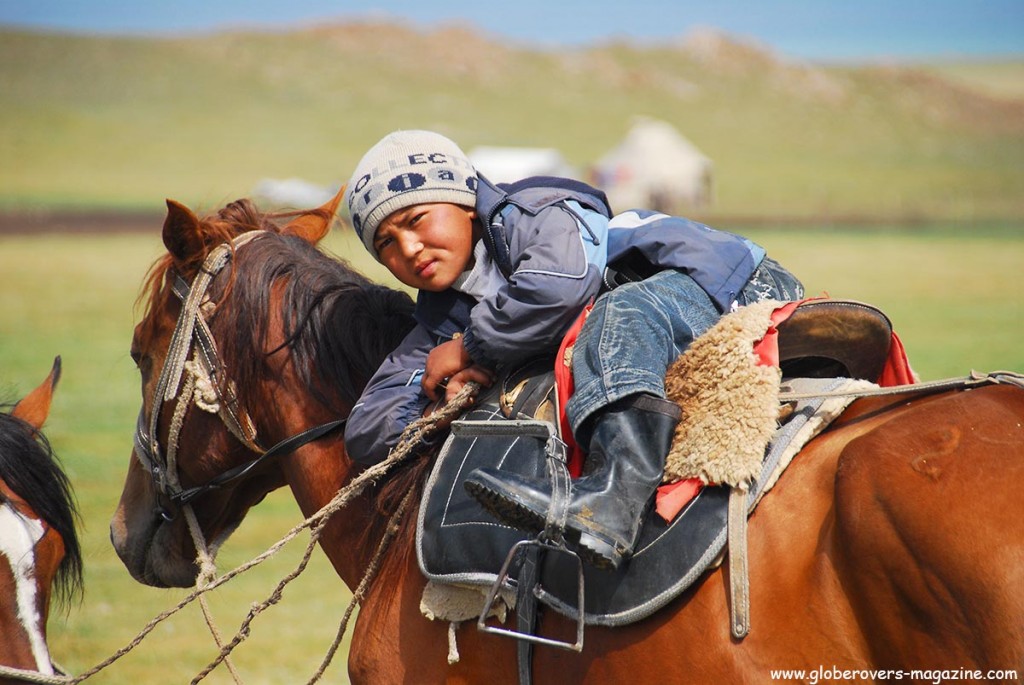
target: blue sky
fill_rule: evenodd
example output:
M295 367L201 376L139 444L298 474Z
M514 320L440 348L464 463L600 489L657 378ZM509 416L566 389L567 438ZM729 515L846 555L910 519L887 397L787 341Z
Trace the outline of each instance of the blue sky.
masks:
M362 4L341 0L1 0L0 24L100 33L179 33L242 26L282 26L319 21L388 16L402 18L421 27L454 22L471 23L494 35L546 45L574 45L614 37L625 37L635 40L665 40L683 35L696 26L711 26L767 44L786 56L822 60L915 58L925 56L1024 55L1024 0L633 0L474 0L383 0Z

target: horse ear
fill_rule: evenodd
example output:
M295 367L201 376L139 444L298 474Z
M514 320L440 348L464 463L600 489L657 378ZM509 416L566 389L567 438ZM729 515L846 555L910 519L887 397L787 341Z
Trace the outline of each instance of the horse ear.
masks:
M317 209L294 218L282 231L297 236L312 244L318 243L322 238L326 236L332 224L339 205L344 195L345 189L344 184L335 196L329 201Z
M15 405L12 411L12 415L28 423L37 429L41 429L47 418L49 413L53 392L61 376L61 357L57 355L50 373L45 381Z
M200 220L189 208L174 200L166 199L168 211L163 227L162 236L165 246L173 257L180 262L186 262L193 255L200 251L203 245L200 233Z

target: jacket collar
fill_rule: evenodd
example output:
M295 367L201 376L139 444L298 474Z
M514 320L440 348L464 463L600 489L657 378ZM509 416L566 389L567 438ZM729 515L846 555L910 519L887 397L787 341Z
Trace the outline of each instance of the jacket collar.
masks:
M609 201L604 192L585 183L573 179L545 176L529 177L516 182L495 184L482 175L478 174L478 180L476 210L484 220L491 220L494 214L503 204L511 199L519 206L534 213L556 200L565 199L573 199L609 217L613 216Z
M482 221L489 221L492 217L493 213L507 200L508 194L504 189L494 184L488 179L481 174L478 174L476 209Z

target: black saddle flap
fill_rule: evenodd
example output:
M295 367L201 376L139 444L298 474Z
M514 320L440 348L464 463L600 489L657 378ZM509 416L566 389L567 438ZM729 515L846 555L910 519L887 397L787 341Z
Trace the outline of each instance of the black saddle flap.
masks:
M529 476L546 477L544 440L527 437L473 437L450 435L444 445L427 483L417 528L417 552L421 569L427 577L436 582L491 586L512 546L528 536L495 520L464 490L463 481L474 469L487 465ZM728 492L726 488L706 487L670 525L652 512L648 518L634 557L615 572L585 566L585 621L591 625L622 625L647 617L689 587L718 557L725 545ZM547 555L541 578L540 600L567 616L576 615L576 568L571 557L565 555ZM470 420L508 421L502 413L496 391L483 396L476 407L463 418Z

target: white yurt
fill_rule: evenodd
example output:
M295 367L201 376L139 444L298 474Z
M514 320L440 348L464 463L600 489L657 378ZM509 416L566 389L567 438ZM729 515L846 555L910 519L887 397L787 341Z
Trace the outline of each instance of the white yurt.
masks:
M607 193L613 208L618 212L633 208L644 208L673 213L681 213L688 209L700 209L709 205L712 198L713 162L669 123L646 117L638 117L621 143L600 158L593 166L593 182Z

